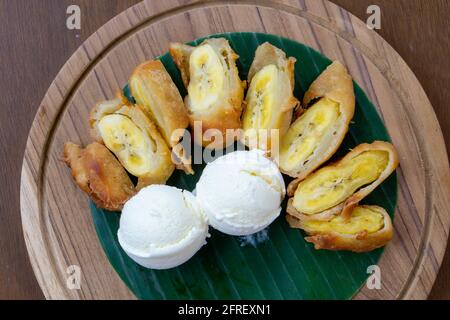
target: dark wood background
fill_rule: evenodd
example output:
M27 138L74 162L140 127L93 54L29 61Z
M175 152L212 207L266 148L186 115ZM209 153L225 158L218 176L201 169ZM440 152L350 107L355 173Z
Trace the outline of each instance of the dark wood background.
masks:
M28 132L39 104L54 77L65 62L87 37L110 19L140 0L0 0L0 89L2 93L0 119L0 134L1 154L0 179L3 183L0 196L0 299L44 299L43 295L35 279L26 251L21 227L19 201L20 174L22 159ZM367 19L366 8L372 4L379 5L382 12L380 33L399 53L415 73L428 95L440 122L449 152L450 148L450 93L449 89L450 79L450 0L331 0L363 20ZM450 299L450 254L447 246L447 253L430 297L434 299ZM82 17L82 29L71 31L66 28L66 8L72 4L80 5Z

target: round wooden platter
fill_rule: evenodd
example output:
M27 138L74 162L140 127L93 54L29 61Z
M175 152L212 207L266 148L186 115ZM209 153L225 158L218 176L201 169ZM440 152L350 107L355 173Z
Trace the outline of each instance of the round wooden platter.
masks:
M110 265L98 241L91 218L88 199L73 183L69 171L61 161L63 145L67 140L87 145L90 141L87 119L90 108L97 102L114 96L115 92L125 84L133 68L141 62L165 53L171 41L186 42L209 34L232 31L247 31L277 34L305 44L320 51L331 59L337 59L346 64L355 80L363 89L379 111L399 153L400 165L398 170L399 194L395 218L395 236L384 252L379 263L382 286L380 290L370 290L365 286L355 295L355 299L422 299L427 297L437 274L445 251L450 223L448 196L450 192L450 170L441 130L428 98L411 70L389 44L362 22L341 8L324 0L240 1L166 1L144 1L118 15L95 33L80 47L64 66L51 85L41 104L31 129L24 157L21 181L21 211L25 239L35 274L46 297L52 299L125 299L134 297ZM67 288L71 265L79 266L81 271L81 288L77 290Z

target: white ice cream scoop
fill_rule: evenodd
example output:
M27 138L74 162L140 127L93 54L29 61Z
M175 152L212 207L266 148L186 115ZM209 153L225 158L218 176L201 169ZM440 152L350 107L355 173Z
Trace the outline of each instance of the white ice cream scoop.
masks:
M187 261L205 244L208 236L208 225L202 209L198 205L195 198L190 192L163 185L152 185L142 189L124 205L120 220L120 227L118 231L118 239L121 246L128 255L136 262L145 267L155 269L165 269L177 266Z
M264 156L263 152L258 150L238 151L230 153L213 161L206 166L199 181L196 186L196 198L207 215L210 225L222 232L232 235L248 235L259 231L265 228L279 216L281 209L280 205L285 195L285 185L281 174L276 164Z

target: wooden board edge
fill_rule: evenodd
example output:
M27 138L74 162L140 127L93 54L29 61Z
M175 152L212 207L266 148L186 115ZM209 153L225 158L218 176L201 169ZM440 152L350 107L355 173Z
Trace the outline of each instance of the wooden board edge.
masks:
M434 280L437 274L436 265L440 266L445 252L441 247L435 248L432 240L436 241L447 235L450 225L448 213L443 211L447 206L442 195L450 194L450 185L448 169L448 161L443 142L443 136L436 117L428 101L427 110L428 116L432 115L433 131L434 143L443 146L437 156L447 163L447 169L443 167L444 173L434 177L441 189L448 193L441 192L433 199L437 204L431 213L430 219L433 223L433 232L428 235L424 248L428 250L433 250L434 258L430 256L429 251L424 251L423 260L417 262L415 283L411 283L409 287L403 290L403 295L398 298L426 298L431 288L433 283L429 284L429 280L424 284L420 285L422 275L425 270L429 273L425 276ZM37 267L34 246L41 246L42 237L38 238L31 236L32 232L41 222L38 217L34 217L35 213L39 211L39 202L38 198L40 182L31 166L27 164L27 160L32 161L32 155L28 153L32 138L42 136L41 128L36 127L35 122L33 122L25 153L22 169L20 197L22 221L27 248L36 275L41 288L45 288L49 281L53 282L54 275L46 273L45 268ZM97 33L103 33L114 20L124 16L139 6L151 7L145 1L126 10L111 20L85 41L92 42ZM86 52L80 47L62 68L59 74L68 69L71 61L80 57L86 58ZM50 115L54 121L58 113L52 114L53 110L47 110L44 100L38 110L35 120L42 114ZM47 298L70 298L70 295L49 293L47 289L43 291ZM402 68L409 77L413 77L417 83L421 87L410 68L404 63ZM165 3L171 6L167 9L176 8L177 3L171 0ZM117 38L125 34L126 30L117 30ZM90 63L99 56L88 57ZM332 7L337 5L328 2L326 5ZM256 1L243 1L242 3L253 3ZM187 3L200 3L202 2L187 1ZM111 45L117 39L111 39ZM211 3L222 1L207 1ZM47 136L41 142L47 141ZM85 71L81 70L79 76ZM142 22L147 18L141 18ZM43 144L41 152L45 148ZM394 49L391 50L398 55ZM67 89L66 94L71 90ZM398 56L401 62L403 60Z

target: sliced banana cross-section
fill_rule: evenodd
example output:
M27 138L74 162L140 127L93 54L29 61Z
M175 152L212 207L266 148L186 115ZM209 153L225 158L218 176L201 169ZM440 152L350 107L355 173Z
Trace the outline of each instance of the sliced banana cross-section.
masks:
M336 151L342 142L354 113L355 102L352 79L343 65L336 60L315 80L305 94L304 106L308 108L293 123L281 141L279 163L281 171L297 179L292 183L288 193L292 196L294 186L331 157Z
M246 97L245 104L246 105L243 116L243 128L244 132L243 141L249 148L256 148L268 151L272 148L273 139L282 137L285 133L291 121L294 107L298 105L297 99L293 96L294 82L294 76L293 78L295 58L287 58L284 52L268 43L264 43L258 47L255 54L255 58L250 69L248 80L250 84Z
M323 221L319 220L301 220L287 214L287 220L291 227L305 230L308 235L305 239L314 244L316 249L339 250L348 250L356 252L366 252L384 246L392 239L393 231L391 218L383 208L376 206L356 206L351 213L350 218L346 219L341 215L337 215L328 220Z
M121 103L116 103L114 108L110 107L106 108L99 108L109 103L98 104L91 113L91 126L94 136L99 138L99 141L103 142L109 150L113 152L128 172L138 178L137 190L151 184L164 184L170 176L175 168L171 158L171 153L165 141L155 125L143 110L143 108L137 105L128 105Z
M286 134L283 138L281 144L279 165L283 172L289 172L296 171L299 165L305 167L314 155L320 151L321 143L322 139L330 139L335 133L336 127L335 125L340 115L339 108L339 104L327 98L323 98L311 107L293 123Z
M206 110L215 104L221 95L225 81L225 71L218 55L209 44L204 44L194 49L189 59L190 73L190 81L187 89L191 103L191 108L196 111L202 111Z
M348 218L352 210L360 200L372 191L394 171L398 163L396 151L390 143L377 141L371 144L361 144L354 149L338 162L320 169L309 176L298 184L294 197L289 200L288 207L288 213L300 219L313 219L318 220L329 219L330 216L342 212L344 218Z
M98 124L101 135L105 144L118 158L122 164L132 175L137 176L143 175L151 170L152 166L151 159L147 156L154 153L156 148L155 142L128 117L120 114L111 114L102 118Z
M279 71L275 65L271 64L271 65L266 66L255 75L250 85L246 100L247 104L243 119L244 119L243 125L244 129L250 128L261 129L267 128L270 124L270 117L271 113L276 112L276 92L278 91Z
M102 138L99 131L98 124L101 118L108 114L112 114L118 110L122 107L128 104L128 102L121 92L117 92L116 98L110 100L102 101L96 104L94 108L90 112L89 121L90 131L92 138L98 142L102 142Z
M233 143L238 134L227 135L227 129L236 130L241 128L241 121L242 105L246 83L240 80L236 63L238 56L232 49L225 38L212 38L204 41L197 47L176 43L170 44L170 53L181 73L182 79L188 93L185 99L185 104L189 112L191 126L196 130L197 126L201 125L201 132L194 132L194 140L199 144L211 149L220 149ZM212 137L205 135L208 130ZM210 129L215 129L213 134Z

